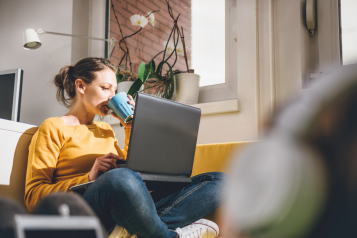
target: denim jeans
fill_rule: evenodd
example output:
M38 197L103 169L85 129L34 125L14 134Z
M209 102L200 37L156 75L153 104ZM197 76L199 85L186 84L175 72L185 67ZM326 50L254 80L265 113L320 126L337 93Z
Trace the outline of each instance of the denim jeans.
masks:
M224 173L218 172L207 173L198 175L192 178L192 183L181 189L174 191L160 191L149 193L142 179L137 172L123 168L110 170L97 179L84 194L83 197L96 213L108 231L112 230L116 224L126 228L130 233L138 235L139 237L164 238L178 237L178 234L174 231L176 228L185 226L207 215L222 204L224 200L221 196L223 187L227 177Z

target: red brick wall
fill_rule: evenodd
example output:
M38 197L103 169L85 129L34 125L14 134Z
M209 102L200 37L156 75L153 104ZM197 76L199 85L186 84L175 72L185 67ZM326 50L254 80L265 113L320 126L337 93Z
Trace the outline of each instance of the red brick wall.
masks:
M168 12L165 0L112 0L115 12L117 16L123 32L124 36L130 35L141 28L138 26L134 26L131 24L130 17L135 14L147 16L147 13L157 10L161 12L154 12L156 23L154 27L149 23L137 34L125 40L129 48L130 56L132 64L132 70L135 74L139 65L142 62L148 63L155 55L164 49L163 42L168 40L169 35L174 24ZM173 11L174 18L179 14L178 27L183 27L184 31L186 50L188 54L188 63L190 68L191 38L191 0L171 0L170 5ZM119 41L122 39L117 22L115 18L113 9L111 9L110 16L110 38L114 37ZM124 53L116 47L111 58L111 62L117 66ZM183 56L179 56L173 69L185 71L187 70L185 61ZM155 58L156 66L162 60L163 54L161 54ZM173 55L168 62L172 65L175 57ZM125 60L121 63L125 65ZM166 52L166 57L168 56L168 52ZM171 37L171 41L173 42L173 38ZM123 42L121 45L124 46Z

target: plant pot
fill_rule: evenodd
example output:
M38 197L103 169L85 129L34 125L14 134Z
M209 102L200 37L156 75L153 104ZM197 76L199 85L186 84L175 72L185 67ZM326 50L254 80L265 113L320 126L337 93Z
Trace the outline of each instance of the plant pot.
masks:
M143 91L144 93L154 95L156 93L159 86L157 84L155 87L156 81L150 82L151 81L146 81L143 85L144 91Z
M118 83L117 89L117 93L124 92L128 93L128 92L130 88L134 82L135 81L125 81Z
M198 102L199 90L199 86L200 76L196 74L192 73L181 73L175 75L175 101L181 103L190 105L199 103Z

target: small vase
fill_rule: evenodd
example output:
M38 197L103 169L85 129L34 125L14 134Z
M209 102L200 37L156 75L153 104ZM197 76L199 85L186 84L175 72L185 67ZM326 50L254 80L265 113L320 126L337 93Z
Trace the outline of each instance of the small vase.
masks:
M124 92L128 93L128 92L130 88L134 82L135 81L125 81L118 83L117 88L117 93Z
M190 105L199 103L198 102L199 90L199 86L200 76L196 74L192 73L181 73L175 75L175 101L181 103Z

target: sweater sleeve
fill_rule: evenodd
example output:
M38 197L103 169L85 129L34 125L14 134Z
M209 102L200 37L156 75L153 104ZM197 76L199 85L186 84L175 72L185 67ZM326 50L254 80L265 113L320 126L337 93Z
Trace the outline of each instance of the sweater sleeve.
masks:
M34 209L37 203L43 198L51 193L61 191L67 191L72 186L87 182L88 182L88 173L74 178L59 182L55 184L52 183L54 171L55 171L60 151L64 144L65 139L62 131L50 121L46 120L40 127L33 137L29 149L28 164L27 169L24 201L30 212Z

